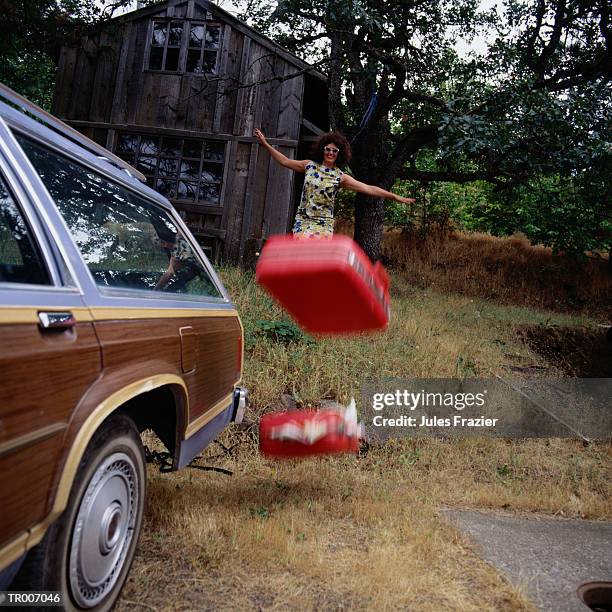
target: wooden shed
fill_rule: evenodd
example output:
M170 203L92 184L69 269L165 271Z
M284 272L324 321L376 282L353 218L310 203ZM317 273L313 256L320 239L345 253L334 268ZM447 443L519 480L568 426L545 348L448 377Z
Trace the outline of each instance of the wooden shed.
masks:
M310 140L328 128L326 76L212 3L201 0L169 0L113 19L85 35L77 46L64 46L61 51L52 112L91 138L123 157L147 176L148 183L170 199L212 258L238 262L258 239L290 230L301 186L294 173L274 163L252 136L254 127L260 127L271 142L290 158L306 157Z

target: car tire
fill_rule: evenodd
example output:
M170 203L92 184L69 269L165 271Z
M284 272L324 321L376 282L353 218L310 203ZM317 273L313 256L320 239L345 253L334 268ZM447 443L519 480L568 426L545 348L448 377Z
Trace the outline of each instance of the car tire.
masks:
M124 584L133 560L141 530L146 490L146 473L144 453L138 431L133 421L125 415L116 415L107 420L95 433L82 458L69 498L67 508L48 530L40 544L30 552L11 588L35 591L62 591L64 600L64 609L71 611L81 610L104 611L112 608Z

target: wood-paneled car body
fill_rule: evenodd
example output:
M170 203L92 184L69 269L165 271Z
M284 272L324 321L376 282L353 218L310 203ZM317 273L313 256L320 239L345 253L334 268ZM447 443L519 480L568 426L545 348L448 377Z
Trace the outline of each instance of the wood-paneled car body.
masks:
M139 433L150 427L171 452L175 470L184 466L245 410L246 391L240 387L243 332L239 316L208 260L170 203L136 178L139 172L2 86L0 114L0 589L11 582L26 590L62 590L66 609L108 609L114 604L131 564L140 531L145 493L144 455Z

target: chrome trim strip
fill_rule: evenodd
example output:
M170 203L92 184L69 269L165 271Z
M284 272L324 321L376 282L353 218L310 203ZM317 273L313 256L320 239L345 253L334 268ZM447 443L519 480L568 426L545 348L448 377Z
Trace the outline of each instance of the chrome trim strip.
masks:
M131 306L145 308L150 307L189 308L193 308L197 306L208 306L216 308L235 308L229 299L222 297L218 298L203 296L176 293L176 294L136 289L122 288L114 288L97 285L100 295L103 297L111 299L121 299L121 304L125 306ZM140 300L150 301L152 300L161 302L157 305L147 304ZM105 302L104 307L114 307ZM99 305L91 303L92 307Z
M225 300L229 301L230 299L224 286L213 267L211 263L208 259L197 241L183 220L175 209L173 207L173 217L187 238L191 248L198 255L201 262L210 276L213 282Z
M0 284L0 288L8 290L20 290L27 293L34 293L34 292L63 294L68 296L71 295L78 297L82 294L74 287L64 286L41 285L26 283L18 283L4 282Z
M0 457L6 454L50 437L66 429L68 425L65 423L55 423L28 433L0 444Z

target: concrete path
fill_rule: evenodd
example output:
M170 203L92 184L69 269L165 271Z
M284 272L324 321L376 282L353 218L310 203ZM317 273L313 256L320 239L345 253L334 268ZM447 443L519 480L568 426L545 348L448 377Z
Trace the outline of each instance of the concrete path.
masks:
M560 612L584 612L589 609L576 597L576 588L584 582L596 580L612 580L612 523L591 521L533 518L520 518L480 512L448 510L444 514L479 545L482 558L500 570L512 584L524 586L528 594L542 610Z

